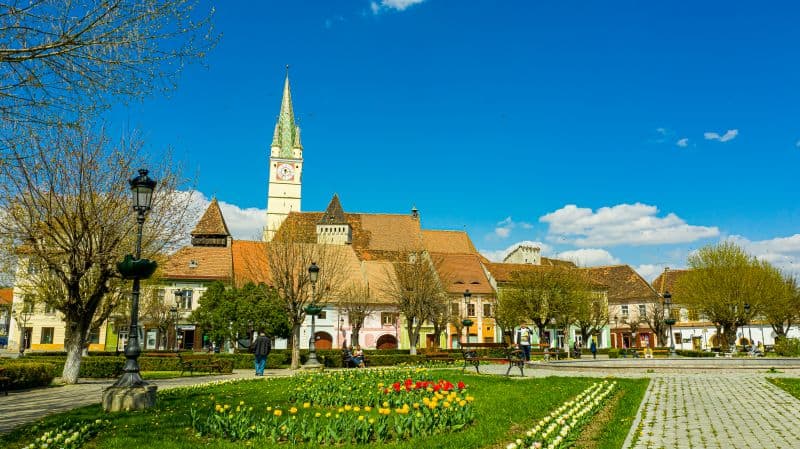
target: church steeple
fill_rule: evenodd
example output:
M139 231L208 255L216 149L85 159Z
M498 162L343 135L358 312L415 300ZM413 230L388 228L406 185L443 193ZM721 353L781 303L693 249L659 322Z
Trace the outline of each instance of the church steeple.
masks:
M300 129L295 123L288 71L287 67L280 112L275 128L271 145L267 201L267 222L263 237L265 241L270 241L290 212L299 212L301 208L301 201L303 158L303 150L300 140Z
M302 145L300 139L300 129L296 125L294 117L289 78L288 69L288 65L284 86L280 112L275 128L271 146L273 150L272 156L287 158L298 158L294 150L302 150Z

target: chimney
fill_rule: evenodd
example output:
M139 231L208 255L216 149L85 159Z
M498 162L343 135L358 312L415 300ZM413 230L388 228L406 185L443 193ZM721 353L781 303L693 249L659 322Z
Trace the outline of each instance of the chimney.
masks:
M412 218L416 220L417 219L419 218L419 210L414 206L412 206L411 212Z

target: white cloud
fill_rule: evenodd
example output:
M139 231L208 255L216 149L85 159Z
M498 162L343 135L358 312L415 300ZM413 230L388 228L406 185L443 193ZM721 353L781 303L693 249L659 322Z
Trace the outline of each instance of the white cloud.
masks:
M573 262L577 265L582 267L608 265L614 265L621 264L620 260L604 249L590 248L585 248L581 249L560 252L553 257L562 260L568 260Z
M548 240L569 243L582 247L588 247L622 245L652 245L691 242L700 239L719 236L718 227L691 226L672 212L661 218L657 216L658 211L657 207L639 203L598 208L596 212L589 208L580 208L575 205L567 205L560 209L542 216L539 220L549 225Z
M517 242L507 248L500 250L480 250L478 251L491 261L496 262L502 262L513 250L522 245L528 246L532 246L540 248L540 253L545 256L552 252L552 247L549 245L541 242L524 240Z
M381 11L390 9L397 11L403 11L410 7L410 6L424 2L426 0L381 0L379 4L377 1L370 1L370 8L373 14L379 14Z
M634 268L636 272L649 282L651 282L657 277L661 274L668 265L662 264L642 264L635 267ZM677 268L674 266L670 266L670 268Z
M667 135L667 131L666 128L660 127L658 128L656 128L656 133L661 134L659 135L665 136Z
M235 239L242 239L249 240L261 238L266 221L266 210L252 207L250 208L242 208L236 205L222 201L218 199L219 204L226 223L232 235ZM190 194L199 212L193 223L196 223L205 211L211 201L203 193L196 191L191 191ZM194 224L190 226L193 228Z
M688 146L689 139L687 138L680 138L676 143L677 146L684 148Z
M766 240L752 241L742 236L735 235L728 238L729 240L741 246L748 252L760 259L767 261L779 268L789 273L800 275L800 234L795 234L788 237L779 237Z
M523 222L516 222L511 219L513 218L509 216L501 221L497 223L495 228L493 232L489 237L498 237L502 239L508 238L510 235L512 230L517 227L520 227L524 229L530 229L534 226L529 223Z
M726 142L732 140L737 137L738 133L738 129L727 130L723 135L721 135L715 132L705 132L703 135L706 140L716 140L720 142Z

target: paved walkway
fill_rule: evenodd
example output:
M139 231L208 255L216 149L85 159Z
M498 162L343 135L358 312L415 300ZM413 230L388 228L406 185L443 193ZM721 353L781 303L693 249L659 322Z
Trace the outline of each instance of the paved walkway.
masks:
M656 368L627 364L598 366L591 369L568 369L550 364L537 364L536 368L525 368L525 377L572 376L605 377L609 376L633 378L648 377L652 379L644 398L637 417L629 432L623 449L683 449L716 448L755 449L771 448L800 449L800 401L767 381L767 377L800 377L800 372L788 363L777 374L769 373L764 369L724 367L694 366L692 361L681 363ZM481 372L505 375L505 367L497 365L481 366Z
M102 390L111 385L116 380L87 380L81 379L80 383L72 385L63 385L19 391L11 391L7 397L0 395L0 434L5 433L19 425L35 421L47 415L67 411L78 407L100 403ZM149 380L149 382L158 386L159 391L182 386L200 384L215 381L237 378L256 378L252 370L235 370L233 374L227 375L188 377L183 377L171 379ZM269 377L290 375L291 371L287 370L266 370L265 375Z
M624 448L649 449L739 448L744 449L779 448L800 448L800 401L766 381L764 374L748 374L728 373L724 375L693 374L674 374L654 378L647 391L638 416ZM636 429L642 429L637 440Z

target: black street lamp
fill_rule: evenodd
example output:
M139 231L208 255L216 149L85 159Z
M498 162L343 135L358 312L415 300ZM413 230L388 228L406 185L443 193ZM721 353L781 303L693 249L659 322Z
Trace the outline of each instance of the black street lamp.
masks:
M471 297L471 292L467 288L463 294L465 307L465 317L462 321L462 325L466 327L466 337L465 342L469 344L469 329L473 322L473 321L469 319L469 312L468 308Z
M322 308L316 304L316 285L320 269L315 262L312 262L308 269L309 280L311 283L312 288L311 303L304 309L307 314L311 315L312 320L311 327L311 335L309 343L309 354L308 359L302 368L313 369L317 369L322 367L317 358L315 343L316 338L315 331L315 318L322 310Z
M174 305L169 308L171 320L173 324L174 333L173 342L173 350L177 351L177 336L178 314L178 308Z
M672 296L667 290L663 295L665 312L665 316L664 323L669 326L670 356L675 356L675 351L674 336L672 328L676 321L672 316L671 312L672 302Z
M150 407L155 403L155 386L150 386L141 378L139 371L138 358L141 352L138 331L139 325L138 321L140 286L140 280L149 278L157 268L156 262L148 259L141 259L141 252L142 232L146 214L151 208L156 181L149 177L147 169L140 169L137 176L129 181L131 191L133 195L133 209L137 214L137 233L135 251L135 255L126 255L122 261L117 264L117 268L123 279L132 279L133 283L131 295L131 319L128 338L125 350L126 361L122 375L115 384L104 392L103 399L103 405L106 410L138 409ZM142 389L142 391L130 391L133 389Z

